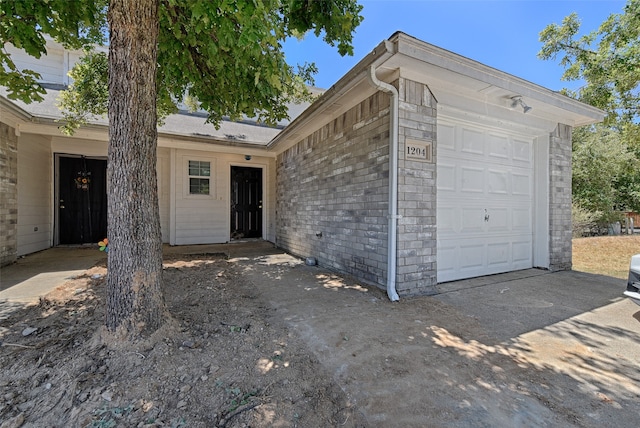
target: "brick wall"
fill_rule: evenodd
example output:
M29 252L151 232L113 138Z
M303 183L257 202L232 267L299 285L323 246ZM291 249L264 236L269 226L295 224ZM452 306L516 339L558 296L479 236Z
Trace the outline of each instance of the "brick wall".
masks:
M437 281L436 246L436 128L437 102L426 85L402 78L396 83L399 90L399 134L398 213L400 217L398 224L397 290L400 296L436 293L435 285ZM406 143L408 139L414 142L425 143L431 147L431 161L419 161L408 159L406 153Z
M319 264L354 276L367 282L380 285L386 284L388 210L388 195L389 95L380 92L366 99L350 110L325 125L277 157L276 244L296 255L317 257Z
M389 96L383 93L377 93L307 137L277 157L277 220L276 230L278 246L300 256L315 256L320 264L354 276L367 282L385 286L387 269ZM426 85L401 78L393 83L399 90L398 215L398 235L396 288L401 297L436 293L437 273L436 167L437 153L437 102ZM560 123L550 136L549 155L550 177L550 270L571 270L571 127ZM431 148L431 159L427 161L413 160L406 155L407 142L424 144Z
M557 128L551 133L550 138L549 156L550 186L549 228L550 232L550 270L569 270L572 266L572 225L571 212L572 192L571 169L572 145L571 147L572 127L562 124L558 124Z
M304 139L278 157L277 174L277 245L299 256L315 256L320 264L354 276L367 282L385 286L387 273L389 133L389 95L381 92L372 96ZM399 90L398 215L398 235L396 288L401 297L422 294L434 294L436 282L436 172L435 158L436 122L436 102L426 85L400 78L394 84ZM406 139L431 145L432 156L429 162L407 159L405 155Z
M0 266L6 265L15 261L17 256L17 138L15 134L15 129L5 124L0 123Z

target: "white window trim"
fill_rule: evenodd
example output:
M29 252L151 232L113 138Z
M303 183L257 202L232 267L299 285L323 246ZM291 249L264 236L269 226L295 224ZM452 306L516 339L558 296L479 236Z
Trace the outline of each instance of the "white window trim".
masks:
M183 197L186 199L216 199L216 158L206 158L194 156L183 156L183 165L184 169L183 182ZM208 178L210 181L209 190L209 194L194 194L190 193L190 178ZM191 176L189 173L189 161L209 162L210 166L210 177L200 176Z

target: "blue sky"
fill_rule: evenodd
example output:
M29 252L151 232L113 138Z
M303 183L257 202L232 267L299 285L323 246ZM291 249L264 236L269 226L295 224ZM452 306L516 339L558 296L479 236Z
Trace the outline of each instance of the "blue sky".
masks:
M422 40L553 90L558 90L564 87L575 88L580 83L560 81L563 70L555 61L542 61L536 57L540 49L539 34L549 23L561 23L563 18L573 12L577 12L582 21L581 34L595 30L611 13L622 13L626 1L612 0L358 0L364 8L362 13L365 19L357 29L354 38L354 57L341 57L337 51L312 35L307 35L303 41L289 40L284 47L288 62L292 64L315 62L319 69L316 79L316 86L327 89L332 85L377 45L398 30Z

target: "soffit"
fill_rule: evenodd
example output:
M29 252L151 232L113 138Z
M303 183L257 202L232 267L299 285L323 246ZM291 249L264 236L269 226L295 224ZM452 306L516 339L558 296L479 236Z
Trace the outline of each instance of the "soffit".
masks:
M390 38L394 46L395 54L383 64L379 77L385 78L385 74L391 75L396 69L404 77L426 84L440 103L455 108L465 108L469 101L483 104L486 109L490 108L495 115L508 117L512 116L517 120L527 120L535 118L532 122L549 121L555 124L564 123L575 127L598 122L604 119L605 112L528 81L493 68L414 38L403 33L396 33ZM520 107L512 108L511 104L513 96L522 96L523 101L533 109L526 114L527 118L523 118L524 113Z
M199 144L206 150L205 146L229 146L243 148L253 148L264 150L267 144L281 131L282 127L271 127L262 125L250 120L238 122L223 120L217 130L212 124L205 123L207 115L182 112L167 117L158 129L160 139L176 142L188 140L193 144ZM12 117L11 126L19 128L22 132L54 136L62 136L59 128L62 115L56 104L60 90L54 89L47 89L42 102L36 102L28 104L18 100L10 100L6 98L8 93L6 88L0 86L0 105L3 121L7 121ZM74 138L88 138L106 141L108 132L108 121L106 117L93 118L87 125L83 126L74 134Z
M389 83L401 77L426 84L437 100L439 111L444 111L453 116L466 116L485 117L497 122L503 121L511 126L515 125L536 134L553 131L559 122L575 127L599 122L604 119L605 113L598 109L579 102L543 87L398 32L380 44L294 121L267 146L279 154L317 129L351 108L376 91L368 80L369 67L374 66L379 79ZM521 107L511 108L512 97L519 95L533 109L525 115Z

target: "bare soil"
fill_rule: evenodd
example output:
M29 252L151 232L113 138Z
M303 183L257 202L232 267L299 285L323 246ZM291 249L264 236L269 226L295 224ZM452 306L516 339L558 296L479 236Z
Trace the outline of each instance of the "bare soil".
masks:
M579 273L526 271L464 281L436 296L390 302L382 290L314 266L262 244L233 256L167 254L164 265L165 298L173 321L151 342L123 347L105 346L100 333L104 317L103 298L107 268L101 263L59 287L35 305L15 310L0 321L0 428L35 427L456 427L577 427L640 426L637 404L640 399L640 377L636 366L640 352L640 313L634 304L621 297L625 281Z
M3 427L173 427L362 426L364 418L349 404L345 394L302 343L254 294L254 288L243 279L236 267L218 255L166 257L164 265L165 299L175 322L155 344L117 350L100 344L99 333L104 316L103 295L107 270L104 264L96 266L77 278L67 282L34 305L15 312L0 322L0 368L0 420Z

